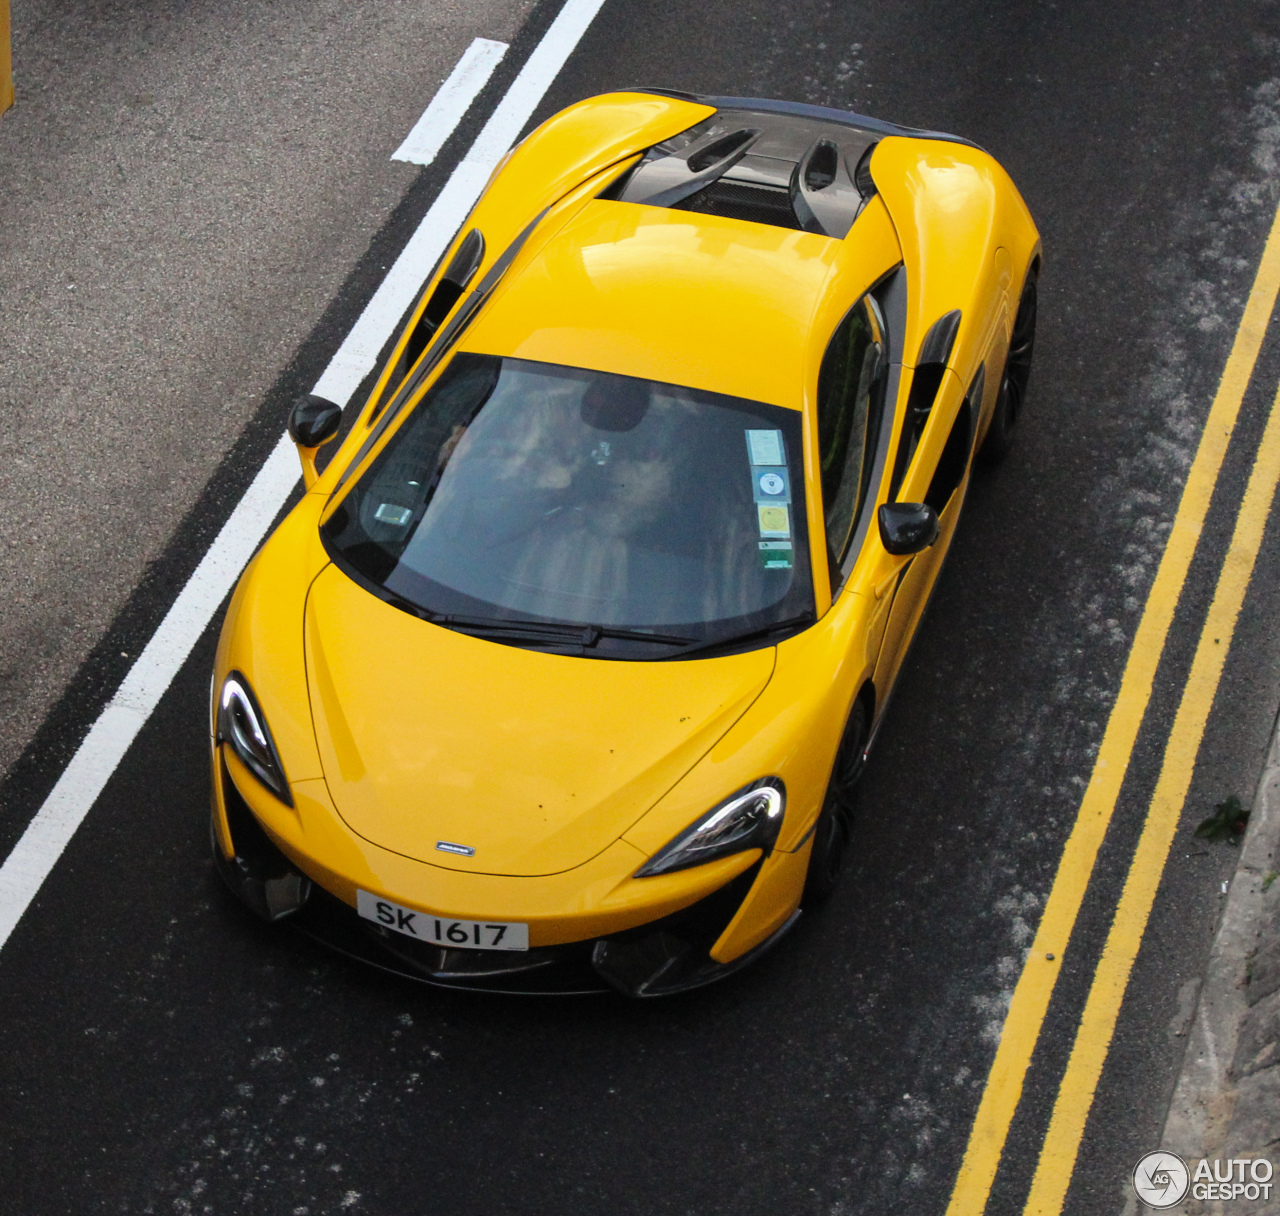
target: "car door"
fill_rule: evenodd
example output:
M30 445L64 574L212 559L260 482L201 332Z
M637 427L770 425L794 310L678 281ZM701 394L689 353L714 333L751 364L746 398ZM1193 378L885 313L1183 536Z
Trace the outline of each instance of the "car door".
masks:
M939 514L939 539L930 547L915 555L895 556L884 552L872 586L877 600L892 598L874 677L878 698L886 697L896 678L953 537L963 498L962 490L971 460L974 433L985 390L985 369L980 365L966 392L953 370L942 369L926 421L912 418L909 410L902 443L914 443L889 494L893 501L926 502ZM909 431L913 426L918 427L918 443Z

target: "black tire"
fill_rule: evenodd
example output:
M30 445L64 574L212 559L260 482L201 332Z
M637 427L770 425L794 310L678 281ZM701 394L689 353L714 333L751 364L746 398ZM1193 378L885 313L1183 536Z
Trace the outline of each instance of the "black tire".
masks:
M1037 305L1037 271L1033 266L1028 272L1019 304L993 415L979 455L984 464L993 465L1003 460L1012 448L1025 402L1030 378L1035 336Z
M860 697L851 711L832 771L822 809L815 827L805 886L801 903L806 908L818 906L829 900L837 886L848 855L856 806L856 787L864 766L864 755L870 722L865 702Z

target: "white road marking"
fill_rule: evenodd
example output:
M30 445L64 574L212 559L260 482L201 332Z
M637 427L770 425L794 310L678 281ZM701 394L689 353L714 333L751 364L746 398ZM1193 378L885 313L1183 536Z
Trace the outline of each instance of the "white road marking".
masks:
M0 945L1 949L253 554L300 477L296 452L287 435L281 438L106 708L102 711L55 786L0 869ZM605 0L567 0L464 160L457 168L317 384L315 392L344 406L369 370L422 283L472 207L496 165L519 134Z
M193 573L106 708L102 712L53 789L0 870L0 947L4 944L52 868L261 541L263 534L300 478L297 453L287 435L280 440Z
M477 37L470 45L417 122L391 159L425 166L430 165L487 82L509 48L508 44Z
M381 349L471 210L492 173L527 122L605 0L567 0L561 10L415 232L313 390L315 394L344 406L373 367Z

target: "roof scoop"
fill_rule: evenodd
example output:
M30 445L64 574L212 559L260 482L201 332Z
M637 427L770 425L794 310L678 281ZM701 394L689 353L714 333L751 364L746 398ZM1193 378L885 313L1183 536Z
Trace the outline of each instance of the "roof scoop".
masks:
M803 177L805 185L810 192L820 191L832 185L839 169L839 153L835 144L829 140L823 139L814 144L805 158Z
M695 173L702 173L724 162L728 162L725 167L729 167L744 154L760 133L749 129L741 129L719 137L690 153L686 158L690 170Z
M741 128L727 133L714 132L679 152L644 161L632 174L618 198L624 202L670 207L686 199L722 176L743 158L760 137L761 130L753 128Z
M823 138L814 142L796 164L791 176L789 190L792 207L803 230L839 239L846 236L861 207L863 199L849 172L845 159L833 140Z

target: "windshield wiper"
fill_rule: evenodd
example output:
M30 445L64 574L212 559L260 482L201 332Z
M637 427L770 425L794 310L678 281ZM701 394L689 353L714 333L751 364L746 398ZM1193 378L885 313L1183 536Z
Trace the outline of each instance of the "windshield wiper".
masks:
M651 642L660 644L685 646L693 643L696 639L675 635L669 635L640 630L616 628L605 626L594 627L600 637L613 639Z
M766 638L812 624L817 619L811 611L741 634L698 642L685 636L590 624L576 625L565 623L510 620L503 618L438 613L420 606L383 586L378 591L384 599L419 619L466 634L498 641L539 645L567 645L591 649L603 638L679 647L677 654L668 657L682 659L696 653L702 654Z
M817 615L809 611L745 633L713 639L685 648L671 658L682 660L696 653L705 654L714 650L735 647L746 643L765 639L784 632L795 631L815 623Z
M374 584L375 595L412 616L424 621L433 622L439 620L438 615L418 605L411 600L380 584Z
M383 585L377 589L380 597L418 619L469 634L503 641L576 645L590 649L602 638L676 646L687 646L695 640L689 637L591 624L583 625L555 622L522 621L503 618L439 613L421 606Z
M591 648L602 638L680 646L688 645L695 640L687 637L596 625L574 625L565 623L506 620L502 618L476 617L449 614L426 616L432 622L458 631L499 640L552 644L565 644Z

